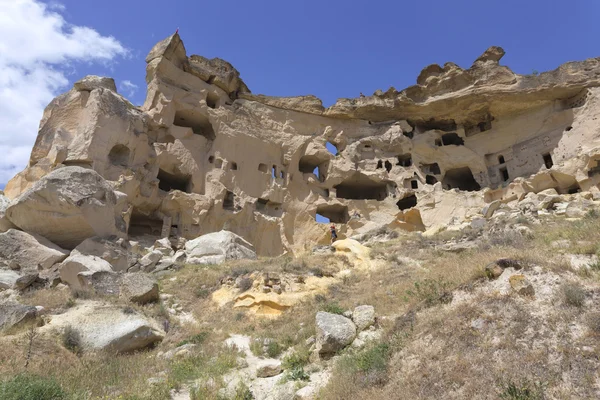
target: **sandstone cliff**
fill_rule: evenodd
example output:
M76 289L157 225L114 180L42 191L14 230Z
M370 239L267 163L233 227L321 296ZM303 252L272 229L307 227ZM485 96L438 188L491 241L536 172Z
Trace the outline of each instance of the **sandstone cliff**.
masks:
M489 48L467 70L452 63L428 66L420 73L416 84L399 92L393 89L354 99L341 99L328 109L314 96L279 98L252 94L235 68L225 61L187 54L183 43L177 33L157 44L147 56L147 96L143 107L135 107L118 93L112 78L87 77L76 83L70 91L57 97L46 107L28 167L9 182L4 194L12 200L28 193L36 182L57 168L71 165L95 170L114 190L110 201L117 228L85 227L90 233L104 231L133 238L179 236L189 239L223 229L237 233L254 245L259 255L275 256L287 252L300 252L328 242L328 227L315 221L317 213L337 224L342 237L360 234L382 226L412 230L423 230L467 222L481 213L486 203L497 201L507 203L522 200L527 193L553 188L561 194L598 190L600 150L599 100L600 92L600 58L564 64L556 70L533 76L520 76L499 63L505 51L498 47ZM33 229L30 217L27 226L16 226L36 233L53 231L47 227ZM16 215L15 206L8 206L6 216ZM337 149L336 155L327 150L328 143ZM44 225L43 217L34 222ZM68 246L77 246L70 238Z

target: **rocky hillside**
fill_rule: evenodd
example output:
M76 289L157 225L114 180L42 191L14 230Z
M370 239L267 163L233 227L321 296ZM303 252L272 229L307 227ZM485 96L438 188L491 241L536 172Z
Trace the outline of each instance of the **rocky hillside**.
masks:
M600 58L565 64L554 71L528 76L518 75L499 63L505 51L492 46L467 69L452 63L425 67L414 86L340 101L326 109L316 97L278 98L252 94L237 70L224 60L189 55L177 33L157 44L147 56L147 98L143 107L135 107L119 94L111 78L87 76L47 105L28 167L12 179L0 198L0 400L110 400L467 399L600 399L600 173L600 101ZM319 215L337 226L338 240L330 241L329 225L316 221Z

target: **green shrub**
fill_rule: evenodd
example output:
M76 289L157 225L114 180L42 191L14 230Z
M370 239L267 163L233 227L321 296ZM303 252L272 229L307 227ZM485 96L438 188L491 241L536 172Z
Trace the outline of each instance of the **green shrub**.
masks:
M65 329L62 334L62 342L64 347L72 352L76 354L80 354L82 350L81 336L78 330L77 330L70 325L68 325Z
M390 354L389 345L385 343L381 343L369 347L355 354L345 356L340 361L339 368L341 368L344 374L349 374L354 381L359 383L362 387L380 386L386 383L388 379L388 369L387 364Z
M581 308L585 304L586 293L583 287L578 283L573 282L569 283L566 283L562 285L563 300L566 305Z
M270 358L274 358L278 356L283 352L283 348L282 347L277 341L273 340L272 340L267 344L267 348L266 353Z
M600 334L600 312L592 312L587 315L585 321L588 328L591 332L597 335Z
M329 303L325 303L322 307L321 310L329 313L342 315L344 313L344 309L336 302L327 302Z
M511 381L506 383L501 384L500 388L501 392L499 395L500 399L513 400L540 400L544 399L543 385L536 383L532 383L527 380L523 380L521 383L517 384Z
M63 390L58 382L51 378L46 378L28 374L22 374L5 381L0 382L0 399L7 400L57 400L68 399L70 396Z
M201 332L188 338L180 342L176 345L176 347L180 347L187 344L195 344L200 345L205 342L205 341L209 334L208 332Z
M432 279L426 279L422 281L418 281L414 282L414 289L406 291L407 296L415 298L419 301L422 301L425 305L429 307L439 303L449 303L452 299L452 295L450 291L451 283L441 278L436 280Z
M202 288L197 288L194 293L197 298L205 299L209 297L211 293L211 292L209 289L200 287Z
M282 367L287 370L305 366L309 363L310 351L305 348L297 350L290 354L285 357L282 362Z

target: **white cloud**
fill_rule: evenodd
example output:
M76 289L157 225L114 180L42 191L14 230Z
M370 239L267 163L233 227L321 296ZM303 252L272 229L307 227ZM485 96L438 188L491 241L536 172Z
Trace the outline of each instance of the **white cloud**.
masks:
M127 96L132 97L134 96L138 89L138 85L135 84L128 80L125 80L121 82L120 86L120 90L126 94Z
M109 62L116 57L127 55L127 51L122 44L113 37L103 36L89 27L71 25L58 13L64 10L64 6L57 2L43 3L37 0L0 0L0 183L6 182L16 173L26 166L33 144L37 135L38 125L45 107L60 91L65 90L68 80L66 76L70 62Z

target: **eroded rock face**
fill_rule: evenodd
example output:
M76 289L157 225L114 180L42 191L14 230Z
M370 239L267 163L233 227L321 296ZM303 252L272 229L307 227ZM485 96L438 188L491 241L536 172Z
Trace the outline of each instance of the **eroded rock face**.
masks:
M92 301L83 301L65 313L52 316L51 321L47 324L46 329L62 330L69 326L77 330L80 334L82 345L86 350L104 350L116 353L125 353L145 348L154 343L161 341L164 337L164 333L158 325L132 309L124 309L114 306Z
M38 268L43 269L48 269L54 265L66 259L69 254L67 250L63 249L41 236L29 234L25 232L13 229L0 234L0 261L9 264L16 264L19 268L37 270Z
M442 226L459 226L483 214L490 219L501 204L525 200L526 195L552 189L559 195L597 189L600 182L600 129L595 121L600 113L600 58L564 64L556 70L531 76L518 75L500 63L505 50L491 46L467 69L451 62L425 67L415 85L400 91L393 89L351 99L341 99L328 109L315 96L277 97L251 94L237 70L226 61L188 55L178 33L156 44L146 59L148 89L145 104L138 109L117 93L109 78L87 77L47 106L28 167L7 184L5 195L19 204L31 197L31 187L63 165L80 165L95 171L123 196L123 208L114 214L119 223L101 229L89 220L87 230L62 239L45 227L45 236L66 248L90 236L126 235L136 240L182 237L190 239L221 230L231 231L253 245L257 255L270 256L299 252L330 243L328 226L315 221L318 214L336 224L340 238L361 235L378 228L423 232ZM24 213L11 219L14 224L24 229L43 234L39 226L23 227L28 217ZM587 206L582 202L559 210L567 215L580 216ZM108 223L109 207L104 206L102 221Z
M185 250L189 264L219 264L227 260L238 259L256 259L256 254L252 245L241 237L231 232L225 231L221 231L201 236L196 239L188 241L185 245Z
M79 167L64 167L56 170L45 176L9 205L5 213L13 224L28 232L36 233L65 248L73 248L89 237L98 236L125 235L126 226L122 216L118 211L118 196L112 188L99 174L92 170Z
M316 326L317 336L316 340L318 353L323 355L335 353L352 343L356 336L356 327L350 319L340 315L323 312L316 313Z

